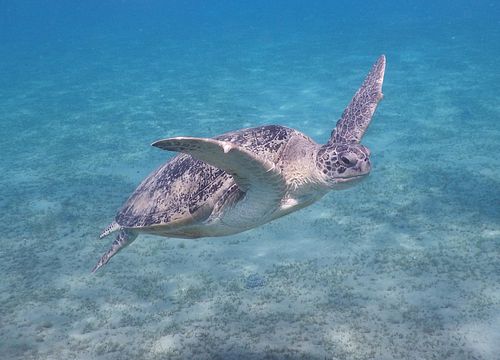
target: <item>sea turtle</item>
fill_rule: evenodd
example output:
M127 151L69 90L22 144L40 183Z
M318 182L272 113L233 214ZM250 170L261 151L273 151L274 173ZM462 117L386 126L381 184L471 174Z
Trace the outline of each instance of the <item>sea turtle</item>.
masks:
M321 198L330 190L349 187L368 175L371 169L370 152L360 141L368 126L381 96L386 59L381 55L337 123L328 142L324 145L317 144L309 137L296 130L279 125L262 126L229 132L212 138L178 137L156 141L152 145L164 150L181 152L145 178L122 207L111 224L101 233L100 239L118 230L118 234L111 247L101 258L92 271L96 271L108 262L115 254L133 241L139 233L145 233L177 238L192 238L222 236L238 233L266 223L309 205Z

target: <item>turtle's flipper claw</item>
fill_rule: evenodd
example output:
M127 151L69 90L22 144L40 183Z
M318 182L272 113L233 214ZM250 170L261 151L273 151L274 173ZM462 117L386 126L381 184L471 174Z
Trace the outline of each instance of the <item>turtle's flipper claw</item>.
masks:
M111 258L122 249L134 241L137 236L138 235L134 233L126 230L121 230L116 238L113 242L111 248L103 255L95 266L92 270L92 273L94 273L103 266L108 263Z

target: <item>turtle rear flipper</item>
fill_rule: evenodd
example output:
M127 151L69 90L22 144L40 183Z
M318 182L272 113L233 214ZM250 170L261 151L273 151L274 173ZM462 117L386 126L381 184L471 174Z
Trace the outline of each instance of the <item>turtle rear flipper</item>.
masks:
M121 229L122 227L115 221L114 221L106 227L99 236L99 239L101 239L116 231Z
M103 255L95 266L92 270L92 273L94 273L103 266L108 263L108 261L122 249L134 241L137 237L137 233L130 231L122 229L118 234L116 238L113 242L111 248Z

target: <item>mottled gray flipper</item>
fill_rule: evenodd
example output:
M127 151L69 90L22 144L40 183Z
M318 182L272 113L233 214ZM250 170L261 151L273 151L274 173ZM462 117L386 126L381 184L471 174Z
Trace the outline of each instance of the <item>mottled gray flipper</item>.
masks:
M359 143L369 125L378 103L383 98L382 90L386 61L385 56L381 55L373 66L363 83L356 93L348 106L344 111L334 130L328 144L337 143Z
M121 226L115 221L114 221L106 227L101 233L99 236L99 239L101 239L116 231L121 229Z
M245 201L247 213L238 215L243 222L245 216L256 216L260 211L260 216L266 216L268 209L274 209L276 204L284 196L286 189L286 183L280 171L273 162L257 155L234 143L207 138L177 137L157 141L151 145L166 150L184 152L206 163L219 168L232 175L239 188L245 192Z
M284 180L274 163L259 156L234 143L207 138L181 137L177 137L156 141L151 145L166 150L183 152L193 156L198 159L227 172L233 176L241 190L247 191L254 185L262 186L270 191L281 193L285 188Z
M95 266L92 270L92 273L96 272L101 267L108 263L108 261L122 249L131 243L136 239L137 235L136 233L127 230L121 229L116 238L113 242L111 248L103 255Z

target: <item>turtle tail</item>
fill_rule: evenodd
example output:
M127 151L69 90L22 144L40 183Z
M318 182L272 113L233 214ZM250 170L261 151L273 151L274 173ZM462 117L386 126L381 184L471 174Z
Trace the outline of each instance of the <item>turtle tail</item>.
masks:
M112 223L107 226L99 236L99 239L101 239L116 231L121 229L122 227L115 221L112 222Z

